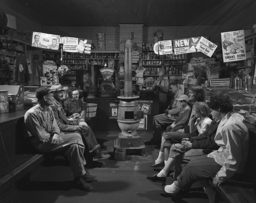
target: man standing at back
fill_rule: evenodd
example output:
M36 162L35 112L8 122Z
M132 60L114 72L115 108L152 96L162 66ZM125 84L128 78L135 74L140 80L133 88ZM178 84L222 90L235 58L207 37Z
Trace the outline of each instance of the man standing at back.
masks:
M43 153L51 152L56 151L63 151L69 160L71 169L75 178L74 177L74 182L75 186L83 190L88 191L92 190L93 188L88 182L94 181L95 176L90 175L89 172L84 169L86 162L83 155L84 153L84 145L81 136L77 133L62 133L59 128L57 124L52 111L49 107L52 103L53 95L48 87L40 87L36 92L36 96L38 100L38 104L30 109L25 113L24 120L26 128L32 144L35 149Z

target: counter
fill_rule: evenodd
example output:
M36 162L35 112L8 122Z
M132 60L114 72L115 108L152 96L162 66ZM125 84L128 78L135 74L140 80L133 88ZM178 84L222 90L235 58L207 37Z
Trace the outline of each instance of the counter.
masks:
M23 118L26 111L27 110L22 110L20 111L13 112L2 114L0 114L0 136L3 136L0 140L1 144L0 151L0 164L6 161L7 161L6 153L7 153L9 158L14 156L22 150L22 149L18 147L23 140L24 140L23 133L23 124L24 120ZM4 149L3 145L4 146L6 147ZM6 152L5 154L5 150L6 148Z

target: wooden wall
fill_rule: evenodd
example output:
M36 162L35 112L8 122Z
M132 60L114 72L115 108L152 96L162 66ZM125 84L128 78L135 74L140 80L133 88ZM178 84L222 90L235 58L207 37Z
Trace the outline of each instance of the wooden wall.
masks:
M142 48L143 36L143 24L120 24L120 30L119 34L120 42L120 51L123 50L124 52L124 45L126 40L131 38L131 34L132 32L134 36L134 42L136 42L139 48Z
M0 10L7 14L9 14L16 17L17 30L24 31L41 31L41 25L30 18L26 17L24 13L19 12L15 9L15 5L12 5L11 7L11 3L7 0L1 0L0 3Z
M164 32L164 40L173 39L178 39L190 37L205 36L213 36L220 33L220 31L222 28L222 26L218 25L214 26L176 26L178 27L172 26L164 26L148 27L144 27L143 32L143 42L147 42L152 43L153 41L153 33L158 30L163 30Z
M244 29L244 30L251 29L253 24L256 22L256 3L253 4L253 5L246 9L242 11L232 18L223 24L223 31L230 31Z

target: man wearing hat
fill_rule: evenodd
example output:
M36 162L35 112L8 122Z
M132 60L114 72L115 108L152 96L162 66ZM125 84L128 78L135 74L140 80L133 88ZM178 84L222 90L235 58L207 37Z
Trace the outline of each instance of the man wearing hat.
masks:
M183 94L184 95L180 95L176 100L180 103L181 108L180 112L176 115L177 114L171 114L169 113L166 115L172 123L168 128L167 131L176 131L185 127L186 123L188 122L191 110L191 108L188 104L188 100L189 100L188 96ZM155 161L151 166L154 167L156 167L164 163L164 148L166 140L167 136L168 138L168 133L164 132L162 135L161 142L161 144L158 157Z
M87 161L87 165L85 166L92 166L99 167L103 165L103 163L101 162L94 162L93 160L93 156L99 158L108 158L111 156L108 154L103 154L99 151L100 145L99 145L91 128L85 123L83 119L68 120L68 119L65 114L64 110L61 104L61 103L63 99L63 88L60 84L58 85L54 85L50 88L53 93L53 97L54 97L52 106L51 107L54 113L55 118L60 130L66 133L71 132L77 132L81 135L84 142L86 150L85 151L85 156Z
M75 178L74 177L74 182L75 186L82 190L89 191L94 188L88 183L94 180L96 176L92 176L89 172L85 170L84 165L87 163L83 155L84 153L84 144L81 137L78 133L74 132L66 133L61 132L59 128L55 119L52 109L48 107L53 104L53 95L50 89L46 87L40 87L36 92L36 96L38 100L38 104L30 109L25 113L24 120L28 135L32 144L34 148L43 153L58 151L63 151L69 160L71 169Z

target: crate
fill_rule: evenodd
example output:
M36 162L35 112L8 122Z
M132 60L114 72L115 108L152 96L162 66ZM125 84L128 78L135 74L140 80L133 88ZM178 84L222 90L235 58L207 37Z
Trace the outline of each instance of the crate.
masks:
M230 78L225 78L221 79L211 79L210 82L210 86L213 87L229 87L230 85Z
M87 103L85 104L86 114L86 118L91 118L96 116L97 106L97 104L95 103Z

